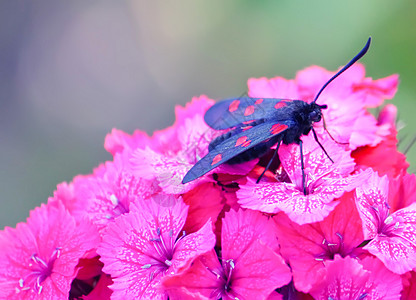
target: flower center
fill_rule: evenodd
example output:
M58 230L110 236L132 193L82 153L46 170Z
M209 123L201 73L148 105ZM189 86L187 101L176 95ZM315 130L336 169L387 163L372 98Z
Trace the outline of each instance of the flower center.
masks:
M19 279L19 287L15 289L17 293L26 290L31 289L39 294L42 292L42 282L52 274L53 268L54 263L59 256L60 256L61 248L59 247L55 249L50 258L47 262L41 258L35 253L30 258L29 268L31 272L24 278Z
M326 239L323 240L321 246L323 250L322 253L315 257L315 260L320 261L329 260L333 260L335 255L335 254L339 254L343 257L347 256L349 254L345 246L344 242L343 237L340 233L336 233L337 238L338 236L338 241L331 242Z
M376 207L371 206L370 211L374 218L376 222L377 230L378 235L388 237L392 237L397 235L397 229L399 225L398 222L393 222L393 219L391 215L389 215L389 206L386 202L385 205L380 209Z
M114 193L110 196L110 200L111 202L114 206L112 212L114 217L117 217L129 211L117 197Z
M238 299L234 294L232 290L232 275L235 268L234 259L230 259L222 261L222 269L217 271L209 269L208 270L216 276L219 281L218 287L211 292L210 298L215 299L220 299L224 297L222 296L227 296L232 299Z
M150 280L152 280L156 275L169 269L173 265L172 261L177 243L185 236L185 231L182 236L175 241L175 239L173 236L173 230L169 231L167 236L161 234L160 228L157 228L155 237L150 239L153 246L151 249L155 251L146 255L150 258L149 263L145 264L140 268L145 269L155 268L150 274Z

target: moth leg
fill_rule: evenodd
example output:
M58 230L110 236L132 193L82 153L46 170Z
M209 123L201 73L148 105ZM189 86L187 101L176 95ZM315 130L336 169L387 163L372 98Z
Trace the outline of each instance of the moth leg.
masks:
M264 170L258 178L256 182L256 184L258 184L265 173L269 168L271 165L273 161L276 157L277 156L279 147L281 143L281 140L279 140L276 147L275 151L272 157L269 161L267 165Z
M347 145L349 143L347 142L340 142L334 139L333 137L328 130L326 126L326 123L323 115L322 114L323 124L324 130L328 133L329 137L334 141L339 144Z
M305 174L304 166L303 151L302 143L301 139L299 143L300 149L301 165L302 176L302 180L303 192L305 196L307 195L306 192Z
M315 140L326 155L330 160L333 164L334 162L330 156L328 154L325 149L319 141L317 137L317 135L314 129L313 127L312 130L314 137Z

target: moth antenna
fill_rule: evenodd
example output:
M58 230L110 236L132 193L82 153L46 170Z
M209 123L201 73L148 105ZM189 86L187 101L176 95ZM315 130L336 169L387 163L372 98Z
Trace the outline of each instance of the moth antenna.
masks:
M349 62L339 71L332 77L327 81L319 91L313 100L314 104L324 89L336 78L350 67L357 61L362 57L365 55L369 48L371 42L371 38L370 36L366 44L362 50Z

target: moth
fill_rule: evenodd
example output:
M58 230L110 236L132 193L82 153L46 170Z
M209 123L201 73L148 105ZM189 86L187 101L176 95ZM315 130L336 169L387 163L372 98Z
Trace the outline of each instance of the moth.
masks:
M301 136L307 135L312 131L315 140L328 158L332 160L318 139L313 124L322 120L322 110L327 109L327 105L318 105L317 101L323 90L336 78L367 53L371 42L371 36L362 50L322 86L311 103L300 100L269 98L258 98L244 97L227 99L214 104L205 114L204 119L208 126L216 130L231 129L210 142L208 154L199 160L187 173L182 180L184 184L200 177L224 163L233 164L245 162L263 156L272 146L277 145L274 153L263 172L257 180L257 184L277 155L280 144L298 144L300 149L303 189L304 194L306 195L305 177Z

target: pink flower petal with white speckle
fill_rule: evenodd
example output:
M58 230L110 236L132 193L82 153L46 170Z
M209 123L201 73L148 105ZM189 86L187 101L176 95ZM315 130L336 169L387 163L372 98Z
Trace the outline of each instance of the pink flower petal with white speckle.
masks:
M198 181L193 181L187 184L182 184L182 180L187 172L194 165L185 158L178 155L172 156L168 156L155 152L149 148L143 149L137 149L133 154L132 159L132 163L134 166L134 175L140 178L143 178L147 180L156 180L163 191L170 194L182 194L189 191L197 185Z
M387 268L396 273L401 274L416 268L416 203L390 214L388 202L388 189L389 185L387 175L381 178L374 172L368 182L356 190L357 199L356 202L363 224L363 231L366 239L373 239L364 248L377 257L384 263Z
M222 231L222 258L226 260L232 258L237 259L245 249L255 240L259 239L273 250L278 251L279 247L273 222L268 217L257 211L241 209L237 211L231 210L225 214L225 218L223 222Z
M349 257L343 258L336 256L334 260L326 263L327 274L320 283L311 290L311 295L317 300L340 299L372 299L399 300L402 287L401 279L399 276L388 271L380 262L373 258L366 258L361 263L357 260Z
M284 183L264 183L256 184L254 180L249 179L245 185L241 185L239 191L237 191L238 203L243 207L268 213L276 213L280 211L284 211L288 215L290 219L299 224L304 224L311 223L323 220L336 206L339 202L335 201L328 203L323 202L319 195L305 195L301 192L297 190L295 186Z

